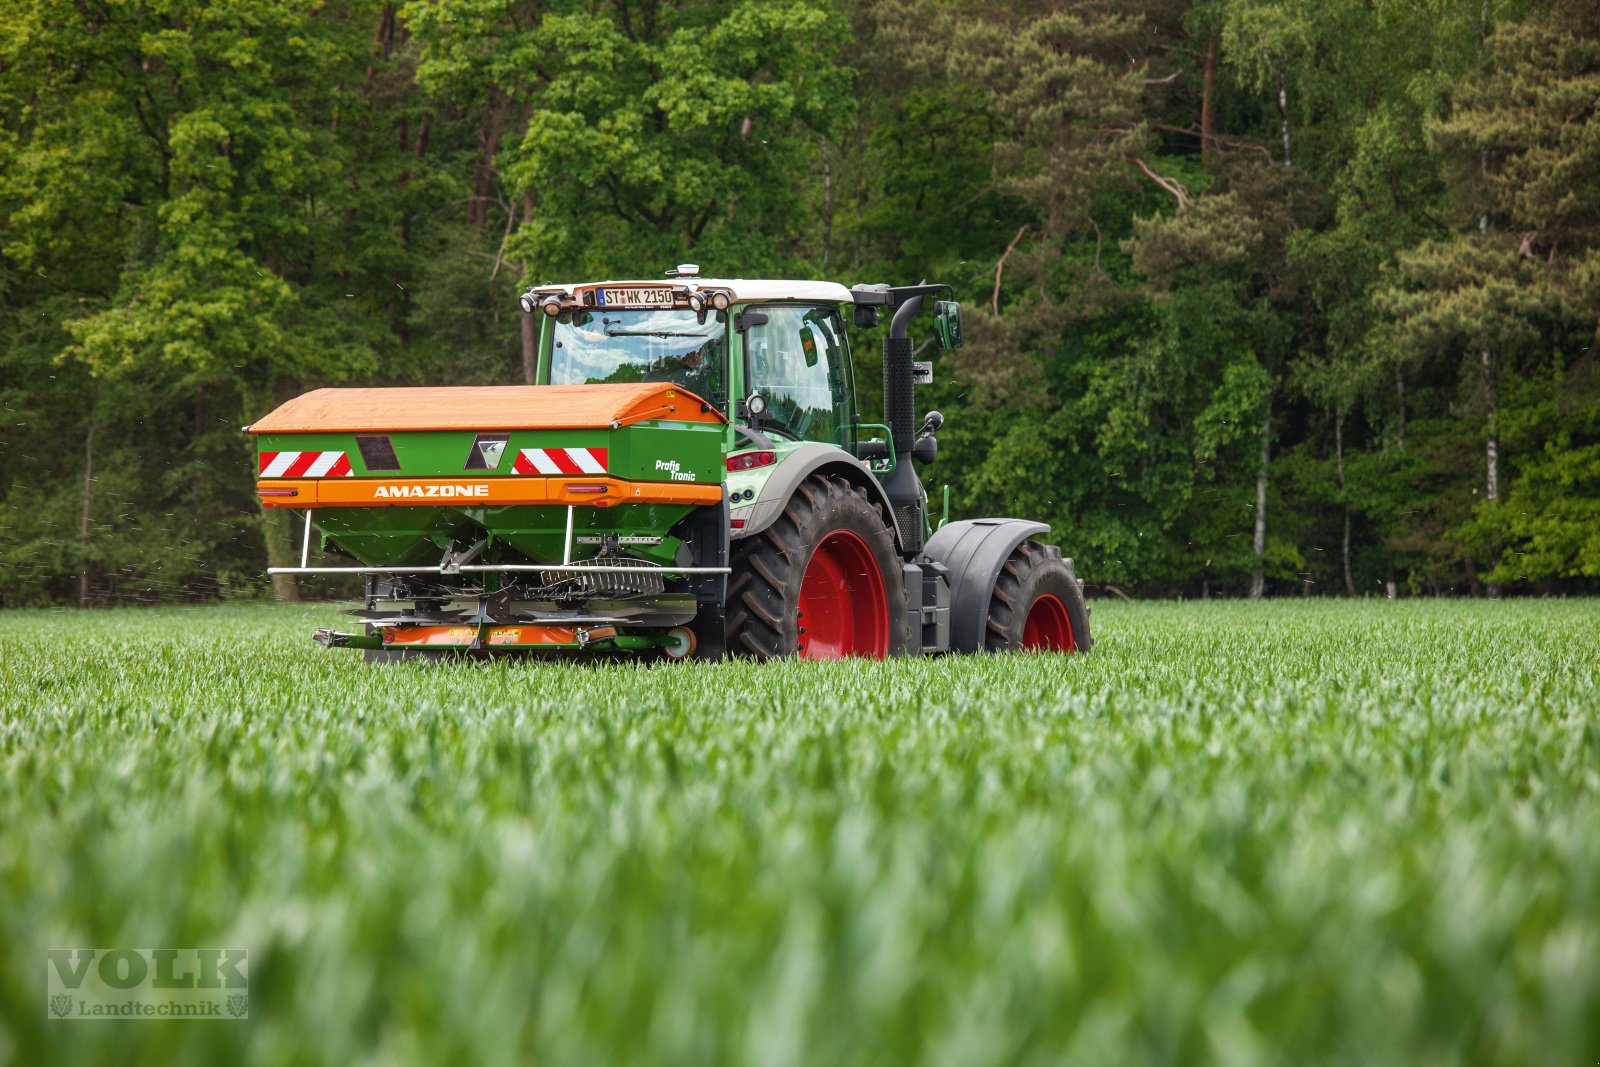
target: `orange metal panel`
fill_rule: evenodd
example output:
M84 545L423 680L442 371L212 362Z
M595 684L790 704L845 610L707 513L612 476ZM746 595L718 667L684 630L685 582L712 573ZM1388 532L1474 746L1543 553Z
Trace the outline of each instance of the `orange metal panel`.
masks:
M520 386L318 389L288 401L246 429L254 433L394 432L413 431L552 429L600 429L654 418L720 424L726 420L692 393L668 382L571 386Z
M616 478L588 476L566 478L501 476L489 479L455 478L359 478L271 479L258 481L258 491L270 492L261 499L262 506L303 509L321 507L566 505L604 507L627 503L716 505L722 498L722 486L685 483L634 482ZM604 493L574 491L574 487L604 486ZM294 496L282 495L292 489Z
M487 631L484 644L488 646L570 646L579 644L576 626L492 626ZM384 639L385 646L419 647L424 646L465 647L471 645L478 632L473 626L407 626L385 630ZM591 636L595 638L615 636L613 627L591 629Z
M502 646L564 646L579 645L577 625L492 625L483 636L483 643L491 648ZM384 631L384 646L462 648L471 645L479 630L471 625L408 625ZM615 625L593 625L587 634L587 640L594 641L616 636Z

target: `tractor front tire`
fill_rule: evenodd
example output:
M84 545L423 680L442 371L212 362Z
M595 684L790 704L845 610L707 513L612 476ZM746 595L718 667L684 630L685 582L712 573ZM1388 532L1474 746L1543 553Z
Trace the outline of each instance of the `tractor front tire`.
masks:
M904 652L907 641L903 576L891 529L863 489L838 476L819 474L801 483L781 515L770 527L735 545L726 616L727 650L730 655L769 659L792 655L820 659L860 656L882 658Z
M1068 652L1089 650L1092 646L1088 607L1069 561L1062 559L1059 548L1029 539L1017 546L1003 565L990 599L984 633L985 648L989 651L1023 650Z

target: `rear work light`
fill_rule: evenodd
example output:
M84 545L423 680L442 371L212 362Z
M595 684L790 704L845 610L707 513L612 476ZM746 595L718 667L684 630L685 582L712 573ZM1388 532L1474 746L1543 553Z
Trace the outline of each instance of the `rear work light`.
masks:
M733 472L746 471L775 464L777 458L775 451L762 450L742 453L729 456L726 461L728 471Z

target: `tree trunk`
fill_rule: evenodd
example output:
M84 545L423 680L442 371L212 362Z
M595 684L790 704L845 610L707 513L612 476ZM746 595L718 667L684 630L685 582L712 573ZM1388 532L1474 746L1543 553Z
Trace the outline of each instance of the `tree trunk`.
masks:
M1341 553L1344 582L1348 595L1354 597L1356 593L1353 581L1350 552L1351 517L1347 494L1342 428L1343 420L1343 412L1341 407L1336 409L1335 424L1336 468L1343 512L1343 531Z
M1500 452L1498 434L1498 395L1493 354L1490 348L1486 347L1480 351L1480 363L1482 371L1486 406L1486 473L1485 494L1486 500L1497 503L1500 499ZM1498 582L1490 581L1487 586L1488 597L1498 599L1502 591ZM1490 560L1491 569L1498 563L1494 560Z
M521 316L521 349L523 373L525 384L532 385L536 383L537 373L537 328L534 315L520 312Z
M1256 503L1252 546L1255 563L1249 591L1249 599L1260 599L1265 591L1264 558L1266 544L1267 498L1270 456L1270 434L1272 419L1271 398L1269 397L1261 432L1258 475L1256 486Z
M822 271L826 276L830 265L834 208L834 197L833 180L828 141L825 136L820 139L823 189Z
M1348 595L1352 597L1356 595L1353 579L1350 557L1351 523L1351 517L1347 506L1343 518L1342 556L1343 560L1344 579Z
M1287 106L1287 95L1285 75L1280 68L1276 76L1277 96L1277 103L1280 115L1280 122L1283 153L1283 164L1287 167L1291 166L1290 135L1290 130Z
M1214 34L1209 37L1204 58L1200 125L1203 163L1206 167L1211 164L1215 150L1216 122L1215 91L1215 77L1218 55L1218 39Z
M536 383L538 351L537 349L538 335L536 315L521 313L521 350L524 379L525 383L531 385ZM532 194L524 195L522 217L523 224L530 222L534 207L534 199ZM527 268L524 264L523 279L527 281Z
M1499 449L1497 418L1497 392L1492 351L1485 347L1480 353L1480 363L1485 394L1487 439L1486 450L1486 500L1495 501L1500 500Z
M376 74L377 63L380 58L386 59L390 53L392 46L395 18L395 10L393 5L385 5L381 12L369 51L369 61L365 71L363 86L363 94L369 90Z
M80 568L78 594L78 608L83 609L89 607L90 567L88 555L92 497L93 473L93 445L97 427L97 419L92 414L87 427L85 445L85 471L83 483L80 528Z
M289 509L265 506L258 496L259 526L268 568L298 566L299 558L294 546L294 521ZM270 411L297 393L293 382L278 380L260 384L246 390L242 398L246 411ZM274 574L269 576L274 599L293 602L301 599L295 575ZM251 461L254 470L255 458L252 454Z
M490 195L493 191L495 174L494 161L502 137L504 121L504 101L498 91L491 89L490 98L486 105L479 133L479 158L475 170L472 199L468 203L467 224L480 231L486 220Z
M294 524L290 509L263 506L261 525L269 567L296 566L299 561L290 545ZM301 600L295 575L286 574L274 574L270 576L274 598L281 601L294 602Z
M1395 380L1397 395L1398 416L1397 445L1398 449L1403 451L1405 447L1406 419L1405 392L1403 373L1401 364L1395 363Z
M857 271L862 270L863 256L861 238L864 203L866 199L866 190L859 184L856 192L854 213L855 221L855 226L852 232L853 245L852 262L853 269Z
M431 112L424 112L418 122L415 141L410 140L406 123L402 120L399 131L399 148L402 153L408 154L415 160L420 162L425 156L431 129ZM416 171L408 165L399 175L399 185L404 188L416 177Z

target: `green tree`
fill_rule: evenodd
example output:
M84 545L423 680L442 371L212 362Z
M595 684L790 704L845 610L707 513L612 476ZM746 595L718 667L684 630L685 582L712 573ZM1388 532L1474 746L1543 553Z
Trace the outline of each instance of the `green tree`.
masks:
M1449 114L1431 126L1431 142L1451 180L1462 231L1451 237L1429 240L1400 256L1398 282L1383 299L1398 324L1397 341L1418 354L1454 358L1475 366L1476 374L1462 374L1464 404L1482 414L1483 475L1476 517L1455 532L1469 548L1497 563L1489 577L1492 596L1503 579L1525 577L1528 570L1503 554L1507 540L1538 541L1536 573L1582 573L1582 537L1557 537L1552 531L1586 510L1551 498L1548 488L1582 467L1589 438L1584 357L1597 325L1592 301L1584 299L1600 235L1600 44L1559 12L1502 25L1487 39L1485 68L1460 86ZM1527 428L1521 436L1539 470L1513 517L1504 501L1515 493L1516 458L1505 455L1507 423ZM1552 381L1576 369L1571 394L1528 387L1542 377ZM1551 570L1550 554L1557 543L1571 545L1570 571ZM1529 411L1504 401L1508 395L1521 399L1557 419L1528 419Z
M374 286L349 251L352 223L374 199L354 165L367 139L350 135L366 103L342 90L369 63L364 7L339 20L300 5L98 4L42 3L12 10L0 49L5 152L0 178L3 252L25 282L13 294L55 327L36 332L56 365L88 368L93 407L83 419L86 447L81 513L97 512L92 487L99 478L121 478L157 517L196 508L203 556L231 553L232 530L214 522L245 499L249 471L239 424L306 380L333 380L374 369L393 337L388 314L393 284ZM184 518L140 546L154 568L170 563ZM188 429L170 441L132 427L168 422ZM10 359L33 360L44 352L32 340L13 348ZM123 442L125 466L105 463ZM371 257L376 250L368 233L358 252Z

